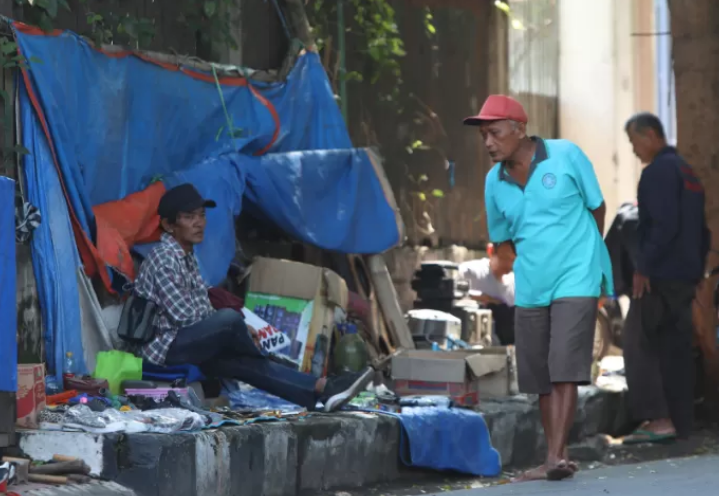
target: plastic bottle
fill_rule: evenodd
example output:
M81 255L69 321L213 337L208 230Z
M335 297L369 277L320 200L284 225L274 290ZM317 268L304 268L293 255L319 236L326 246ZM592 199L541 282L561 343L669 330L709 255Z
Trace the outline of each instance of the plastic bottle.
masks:
M54 376L46 376L45 380L46 388L46 395L51 396L59 394L63 392L63 388L58 384L58 382Z
M72 352L67 352L66 355L63 366L63 378L64 380L75 377L75 364Z
M352 334L347 334L340 339L335 346L334 351L334 367L336 372L340 373L344 371L358 372L369 364L370 359L366 344L358 334L354 333Z

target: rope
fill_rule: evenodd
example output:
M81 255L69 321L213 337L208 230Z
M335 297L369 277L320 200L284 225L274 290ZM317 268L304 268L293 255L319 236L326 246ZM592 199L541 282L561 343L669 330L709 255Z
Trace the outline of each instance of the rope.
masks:
M228 110L226 104L216 69L215 64L212 64L212 71L215 82L219 95L222 106L226 119L228 127L228 132L230 135L235 151L239 151L238 150L237 144L235 139L234 126Z
M277 1L278 0L271 0L271 2L280 19L282 25L288 39L292 40L292 36L286 20L284 15ZM269 0L265 0L266 3Z

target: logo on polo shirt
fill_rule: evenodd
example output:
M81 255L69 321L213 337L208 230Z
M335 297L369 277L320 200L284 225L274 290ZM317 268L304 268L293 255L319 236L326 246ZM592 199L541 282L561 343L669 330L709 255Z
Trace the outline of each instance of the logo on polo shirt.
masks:
M556 185L557 180L556 176L552 173L548 173L544 175L542 179L542 183L546 189L551 189L555 187Z

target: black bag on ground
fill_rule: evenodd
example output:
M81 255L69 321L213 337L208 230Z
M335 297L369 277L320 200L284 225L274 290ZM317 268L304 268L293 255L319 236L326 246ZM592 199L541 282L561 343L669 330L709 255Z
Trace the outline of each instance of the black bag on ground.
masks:
M154 321L157 314L157 305L152 301L136 295L133 292L126 301L123 308L118 328L118 336L125 341L135 344L145 344L151 341L155 335Z

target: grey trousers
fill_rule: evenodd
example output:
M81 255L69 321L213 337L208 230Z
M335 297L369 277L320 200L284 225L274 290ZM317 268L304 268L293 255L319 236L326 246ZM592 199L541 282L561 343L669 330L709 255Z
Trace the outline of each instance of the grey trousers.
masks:
M694 285L682 282L652 281L651 292L640 300L632 300L625 321L623 332L624 355L630 412L635 421L641 421L671 418L680 438L688 436L693 426L694 400L694 366L692 346L692 326L691 307L695 289Z

